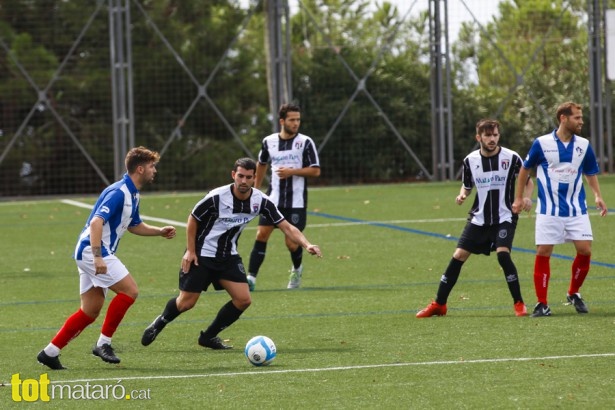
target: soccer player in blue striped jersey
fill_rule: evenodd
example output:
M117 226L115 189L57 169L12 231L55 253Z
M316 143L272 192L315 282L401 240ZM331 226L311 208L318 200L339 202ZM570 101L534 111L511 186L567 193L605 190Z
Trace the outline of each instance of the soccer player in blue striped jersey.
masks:
M522 163L521 157L515 152L499 145L500 131L501 126L497 120L483 119L476 124L476 140L479 144L480 148L466 156L463 162L463 171L462 184L459 194L455 199L457 204L462 205L474 186L477 192L469 214L468 221L462 233L452 257L441 279L435 300L416 314L417 318L446 315L448 298L459 277L463 265L471 254L483 254L488 255L495 250L499 264L502 268L513 302L513 308L516 316L524 316L528 313L521 294L517 270L510 256L518 218L512 211L512 205L514 198L515 182ZM530 210L532 202L530 198L534 187L531 179L525 177L519 188L522 194L524 210Z
M119 363L120 359L115 354L111 344L112 337L127 311L137 298L138 290L135 280L120 260L115 256L120 240L126 231L142 236L161 236L168 239L175 237L176 231L172 226L159 227L151 226L142 221L139 213L140 195L139 191L144 185L153 182L156 172L156 166L160 158L158 153L143 147L135 147L128 152L125 159L127 173L118 181L108 187L102 192L93 208L79 237L74 254L79 274L81 307L71 315L45 349L39 352L36 360L52 369L57 370L64 369L59 360L60 351L98 317L103 306L108 288L117 294L109 304L98 341L91 352L107 363Z
M255 187L260 188L267 172L269 162L272 169L270 185L267 193L287 220L301 231L305 229L307 214L307 177L320 177L320 165L316 146L311 138L299 132L301 120L301 111L299 106L294 104L283 104L278 111L280 132L272 134L264 138L259 154L256 174ZM250 290L254 290L258 273L265 258L267 243L275 226L266 218L260 218L257 230L256 239L249 259L248 280ZM300 287L303 270L302 259L302 248L289 237L285 235L285 242L290 255L292 264L287 288L291 289Z
M237 250L237 242L241 233L247 224L255 218L261 216L266 217L291 239L309 253L321 257L319 246L311 244L301 232L287 221L267 195L253 188L256 168L256 162L249 158L242 158L235 162L231 175L234 183L214 189L195 205L188 219L186 234L186 250L182 259L179 274L179 296L171 298L167 303L162 313L144 331L141 342L145 346L151 344L166 325L181 314L195 306L202 292L207 290L211 284L217 290L225 289L231 298L219 311L207 329L201 332L198 341L200 346L218 350L232 348L217 337L221 331L234 323L251 304L251 299L246 274L242 260Z
M578 313L588 313L588 309L579 291L590 269L592 233L582 176L584 176L594 195L594 201L601 216L607 215L607 207L602 197L597 176L600 171L593 149L589 141L579 135L583 125L582 106L573 102L565 102L556 109L556 117L559 127L550 133L539 137L534 141L523 164L519 178L529 177L531 169L536 168L536 177L538 188L535 229L536 253L534 271L534 285L538 301L531 317L551 316L551 312L547 298L550 275L550 258L555 245L573 241L576 251L576 256L572 264L571 280L566 298ZM517 195L512 210L520 213L522 198Z

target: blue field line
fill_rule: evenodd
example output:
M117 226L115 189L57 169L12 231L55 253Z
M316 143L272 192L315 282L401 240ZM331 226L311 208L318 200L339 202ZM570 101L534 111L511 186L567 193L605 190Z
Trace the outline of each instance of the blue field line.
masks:
M348 222L358 223L366 225L386 228L420 235L429 236L451 241L458 241L458 237L431 232L410 228L400 226L382 222L359 220L361 219L340 216L318 212L308 211L308 214L325 218ZM611 268L615 268L615 264L592 260L591 265ZM573 257L565 255L553 253L551 257L566 260L573 260ZM525 248L513 247L513 250L525 253L535 253L535 249L529 249Z

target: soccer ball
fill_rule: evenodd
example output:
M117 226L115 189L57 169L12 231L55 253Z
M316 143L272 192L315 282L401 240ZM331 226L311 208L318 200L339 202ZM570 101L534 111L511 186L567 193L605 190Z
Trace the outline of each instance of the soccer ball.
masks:
M249 362L255 366L265 366L270 364L275 358L277 354L276 351L276 347L273 341L268 337L260 335L254 337L247 342L244 352Z

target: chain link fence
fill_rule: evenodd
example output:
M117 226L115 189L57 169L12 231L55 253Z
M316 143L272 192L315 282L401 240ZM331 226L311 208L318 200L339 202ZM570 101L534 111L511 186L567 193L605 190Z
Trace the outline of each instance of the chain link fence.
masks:
M264 1L166 1L140 0L45 1L3 0L0 10L0 196L81 194L94 193L118 177L114 164L114 114L111 72L115 68L111 8L127 6L130 30L125 52L129 53L131 70L126 89L132 90L132 119L136 144L160 151L162 156L153 190L204 190L229 181L232 162L240 156L256 157L262 139L277 125L277 115L269 108L266 59ZM302 106L302 132L312 137L319 148L323 172L316 184L379 183L430 180L444 164L432 159L434 145L432 112L433 62L430 46L430 7L443 4L435 0L415 0L395 6L387 2L351 1L291 0L289 17L293 99ZM553 109L557 103L571 99L588 106L587 11L581 2L537 2L531 7L517 7L509 0L506 7L494 7L492 0L458 0L449 4L443 32L448 45L446 63L450 65L450 81L453 165L458 167L463 157L474 147L474 124L481 117L496 117L504 123L502 144L518 150L523 156L532 138L554 127Z

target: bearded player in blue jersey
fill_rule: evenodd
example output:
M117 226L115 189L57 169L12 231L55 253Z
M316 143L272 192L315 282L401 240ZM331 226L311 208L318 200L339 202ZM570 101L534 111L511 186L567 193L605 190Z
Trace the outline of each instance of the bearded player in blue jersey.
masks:
M555 245L573 241L576 252L572 265L571 279L566 299L581 314L588 313L588 308L579 291L590 269L591 247L593 237L582 178L583 174L594 195L595 204L601 216L607 215L607 207L602 197L597 176L600 171L592 146L588 140L579 136L583 125L582 106L573 102L567 102L560 105L555 112L559 127L550 133L539 137L533 142L519 175L519 179L529 177L531 168L535 168L538 188L535 229L536 253L534 271L534 284L538 301L531 316L536 317L543 317L552 315L547 297L550 274L550 258ZM521 211L523 201L517 190L517 196L513 204L513 211L517 213Z

